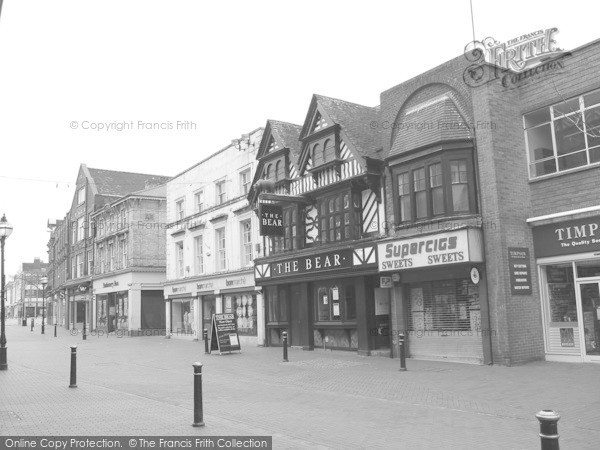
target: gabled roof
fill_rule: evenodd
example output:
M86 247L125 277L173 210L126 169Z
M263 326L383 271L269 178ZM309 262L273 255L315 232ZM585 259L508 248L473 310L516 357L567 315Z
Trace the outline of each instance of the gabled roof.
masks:
M126 172L89 168L88 170L98 194L112 196L123 196L130 193L146 189L149 185L154 186L163 184L170 180L170 177L155 175Z
M302 131L301 138L307 137L310 133L310 128L315 111L318 105L329 118L335 123L340 125L342 132L346 135L352 146L361 156L367 156L375 158L381 158L376 152L382 148L379 121L380 111L379 107L369 107L349 102L320 95L314 94Z
M268 120L268 125L270 125L270 130L275 140L279 141L283 148L289 148L292 161L296 165L301 152L301 143L299 139L302 128L302 126L286 122L273 120Z
M474 137L467 121L460 112L457 106L448 94L444 94L414 106L404 111L394 126L398 132L391 148L390 156L400 154L407 151L441 142L455 140L468 140Z

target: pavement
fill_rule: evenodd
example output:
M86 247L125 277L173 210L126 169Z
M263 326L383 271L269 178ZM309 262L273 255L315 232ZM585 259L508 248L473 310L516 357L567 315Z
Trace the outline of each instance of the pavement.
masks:
M243 347L241 353L205 355L203 342L151 337L88 336L87 341L59 327L57 339L53 337L54 326L47 326L43 336L37 323L33 332L10 319L7 325L8 370L0 373L0 436L58 436L62 435L137 436L273 436L273 448L392 448L396 449L467 448L536 449L540 447L539 428L535 413L543 409L553 409L562 416L558 424L561 448L566 449L595 449L600 447L600 365L542 362L513 367L472 365L407 359L407 372L399 372L399 360L380 357L364 357L348 352L289 350L289 362L282 362L282 348ZM203 402L205 427L193 428L193 367L195 360L203 363ZM70 347L77 343L77 388L69 389Z

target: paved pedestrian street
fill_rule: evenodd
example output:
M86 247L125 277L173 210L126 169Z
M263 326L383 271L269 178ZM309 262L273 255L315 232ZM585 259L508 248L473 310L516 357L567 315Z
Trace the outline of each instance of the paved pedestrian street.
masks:
M243 348L241 353L204 355L204 343L160 337L81 337L59 327L57 339L53 337L54 326L46 326L46 335L41 335L39 323L33 332L10 321L7 327L9 370L0 373L0 434L4 436L83 435L105 436L126 435L152 436L163 435L209 436L272 435L275 448L539 448L539 426L534 414L541 409L554 409L562 416L558 426L563 449L598 448L600 438L600 365L537 362L515 367L486 366L407 360L408 372L399 372L399 360L380 357L362 357L352 353L317 350L309 352L294 348L289 350L289 362L283 363L281 348ZM203 362L204 428L193 428L193 361ZM77 344L77 389L68 389L71 344Z

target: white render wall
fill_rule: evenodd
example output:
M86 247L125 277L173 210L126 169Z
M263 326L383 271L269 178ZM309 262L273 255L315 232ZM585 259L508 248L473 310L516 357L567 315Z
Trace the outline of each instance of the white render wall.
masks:
M252 228L252 242L253 258L257 257L256 244L262 242L259 238L258 219L250 209L238 214L234 212L249 205L243 193L239 173L250 167L250 183L253 179L256 166L256 154L262 135L263 129L258 129L250 134L251 146L247 149L239 150L232 145L214 154L193 167L177 176L167 183L167 222L171 224L176 221L176 202L180 199L184 199L184 221L185 232L174 236L172 234L177 228L166 229L167 239L167 282L178 280L182 281L204 275L230 272L251 267L253 263L243 267L241 263L242 235L240 222L250 219ZM215 228L220 228L225 224L227 271L216 271L216 239ZM202 234L204 245L204 272L198 275L195 270L194 238ZM184 278L178 277L176 271L177 267L175 245L182 240L184 244ZM216 181L226 179L227 199L224 205L214 208L217 202ZM194 195L199 189L204 189L205 213L191 218L196 212ZM204 222L204 228L188 229L195 222ZM209 220L224 214L228 216L214 223Z

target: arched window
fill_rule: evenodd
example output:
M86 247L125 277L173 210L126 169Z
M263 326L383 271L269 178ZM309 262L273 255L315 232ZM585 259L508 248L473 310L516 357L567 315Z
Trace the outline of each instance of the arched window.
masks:
M324 163L327 162L327 155L330 153L331 149L331 139L330 141L329 139L325 141L322 155L323 157L323 161Z
M319 159L322 155L318 152L320 152L320 148L319 144L316 144L313 148L313 164L315 164L315 165L319 164Z
M271 171L271 164L270 164L266 166L264 173L264 179L270 179Z
M275 167L275 171L274 175L275 177L275 181L277 181L281 179L283 179L283 174L279 172L281 172L281 160L277 161Z

